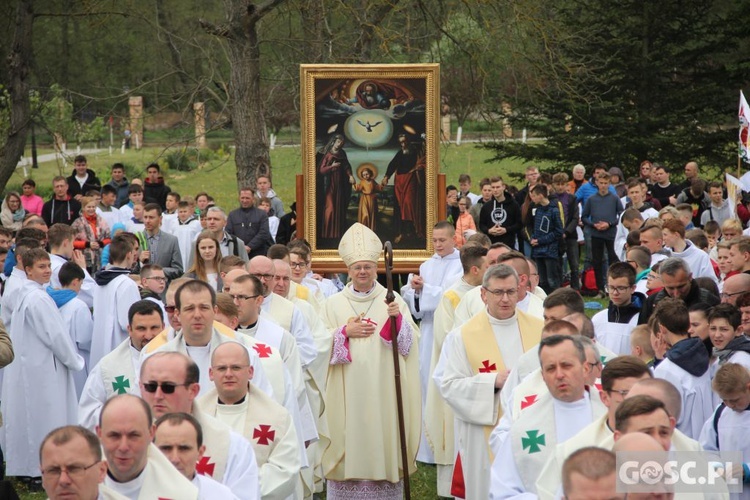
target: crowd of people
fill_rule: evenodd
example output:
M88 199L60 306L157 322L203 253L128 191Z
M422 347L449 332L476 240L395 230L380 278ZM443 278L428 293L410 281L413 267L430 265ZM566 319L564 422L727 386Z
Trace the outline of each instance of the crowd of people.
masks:
M367 226L356 222L339 238L338 253L348 275L317 275L310 246L296 235L294 205L287 215L267 176L239 190L239 207L227 213L206 193L181 197L166 185L157 164L149 165L145 182L125 179L123 165L113 164L111 181L104 186L79 156L72 176L55 178L53 199L33 202L34 185L3 200L0 254L6 261L0 310L1 437L7 474L56 498L302 499L324 491L329 499L395 499L403 496L405 474L434 463L439 496L471 499L542 498L626 498L616 487L615 453L622 451L741 451L741 481L750 481L750 439L743 428L750 423L750 236L742 235L750 212L727 202L723 184L703 181L694 162L685 165L686 185L671 185L667 167L644 162L638 178L625 180L621 171L596 164L588 181L582 164L551 176L527 169L527 185L516 193L497 176L480 181L481 194L473 194L467 174L447 190L448 218L430 228L434 255L407 277L392 298L378 280L383 241ZM606 300L605 309L588 318L583 293ZM714 493L726 499L734 477L727 476ZM403 406L397 409L396 384L400 384ZM401 424L408 456L402 461Z

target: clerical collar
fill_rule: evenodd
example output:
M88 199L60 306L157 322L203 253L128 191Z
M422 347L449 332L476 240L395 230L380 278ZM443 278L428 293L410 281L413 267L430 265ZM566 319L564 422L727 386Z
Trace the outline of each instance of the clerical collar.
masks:
M581 398L575 401L569 402L560 400L553 397L553 400L555 404L572 409L583 406L588 405L590 397L588 390L584 390L583 394Z
M229 406L234 405L239 405L245 402L247 395L240 400L236 402L229 405L221 400L221 398L217 398L218 402L218 404L223 405Z
M142 475L145 470L145 466L134 478L128 481L121 482L113 476L109 470L107 472L107 476L113 481L118 484L125 486L134 483L139 480L141 475Z
M375 284L374 282L370 290L364 292L356 290L353 285L352 285L351 289L354 294L361 297L369 295L375 288Z
M235 329L238 330L248 330L252 329L257 325L258 321L257 319L255 322L247 326L240 325Z

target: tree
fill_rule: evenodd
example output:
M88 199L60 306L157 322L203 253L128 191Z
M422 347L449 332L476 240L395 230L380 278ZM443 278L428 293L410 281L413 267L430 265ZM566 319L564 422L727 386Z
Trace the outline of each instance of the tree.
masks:
M543 49L544 59L538 61L544 83L530 96L512 96L515 112L510 118L515 125L527 127L547 140L540 143L525 144L505 142L493 144L497 158L517 157L529 160L546 160L561 164L605 162L619 166L628 174L634 174L640 160L649 159L675 165L694 159L709 163L727 162L733 141L737 90L740 84L742 55L735 52L739 42L748 38L737 21L738 17L718 1L695 0L652 2L630 0L614 5L604 0L582 0L557 4L546 11L547 17L529 25L531 30L538 29L536 39Z
M0 186L5 186L14 172L18 162L23 153L30 124L31 117L30 74L30 64L32 53L33 2L29 0L21 0L18 4L15 17L15 29L11 49L7 60L8 66L7 71L8 77L7 102L9 106L9 112L0 118L4 120L8 119L9 126L4 127L5 134L0 138L3 142L0 148Z

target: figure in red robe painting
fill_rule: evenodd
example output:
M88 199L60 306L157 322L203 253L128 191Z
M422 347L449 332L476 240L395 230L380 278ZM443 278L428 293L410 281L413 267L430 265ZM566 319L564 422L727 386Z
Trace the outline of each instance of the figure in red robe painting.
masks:
M340 238L346 230L346 215L351 193L351 186L354 182L351 166L343 147L346 140L342 134L334 134L319 153L318 173L323 177L324 207L321 238Z
M400 149L389 164L381 184L384 187L395 172L394 187L396 202L394 213L394 219L397 235L393 243L399 243L404 236L415 236L419 238L425 238L425 178L426 156L424 149L417 144L409 142L406 134L400 134L398 138Z

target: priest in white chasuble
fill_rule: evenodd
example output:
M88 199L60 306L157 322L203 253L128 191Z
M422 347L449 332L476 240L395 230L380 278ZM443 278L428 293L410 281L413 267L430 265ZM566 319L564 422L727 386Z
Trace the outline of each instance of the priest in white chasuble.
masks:
M455 309L463 296L470 290L480 285L487 267L487 249L477 244L465 244L460 251L463 275L451 285L443 295L434 315L432 349L429 370L430 374L434 373L441 354L445 338L452 329ZM438 496L450 496L450 485L453 471L454 451L453 412L443 399L431 377L427 386L426 404L423 416L427 441L434 454L438 478Z
M390 305L385 303L386 289L377 283L377 262L383 247L376 234L364 226L356 222L344 235L339 246L339 254L349 270L350 283L340 292L328 298L323 314L324 321L332 331L333 341L325 400L331 442L323 453L323 473L327 480L327 499L358 498L401 499L403 488L392 348L391 323L395 322L398 343L409 473L416 472L415 462L421 427L421 404L418 347L419 332L412 320L408 307L398 294Z
M518 274L511 266L499 264L489 268L483 278L481 294L486 307L461 326L452 331L447 337L433 377L442 395L455 413L456 457L451 492L453 496L470 499L487 498L489 494L490 468L492 460L489 444L489 435L501 416L500 391L510 371L523 353L535 347L540 341L544 321L526 314L516 308L519 283Z
M528 493L535 494L537 478L547 459L554 451L555 445L566 441L599 417L606 414L606 410L597 397L590 396L586 381L592 368L586 360L585 348L579 337L564 335L554 335L540 341L539 353L545 388L539 395L530 395L518 418L512 424L502 443L492 466L492 478L489 498L494 500L510 498Z

